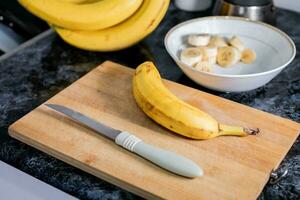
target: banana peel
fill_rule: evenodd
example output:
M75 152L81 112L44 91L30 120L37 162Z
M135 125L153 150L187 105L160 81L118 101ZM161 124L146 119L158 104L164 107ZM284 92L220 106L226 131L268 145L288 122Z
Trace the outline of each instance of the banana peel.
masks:
M222 124L216 121L213 117L197 108L190 105L178 98L173 94L164 86L158 71L152 62L146 62L137 67L133 80L133 95L138 105L144 112L147 115L159 124L172 131L186 137L194 139L208 139L223 135L241 136L254 135L259 133L259 129L254 129Z

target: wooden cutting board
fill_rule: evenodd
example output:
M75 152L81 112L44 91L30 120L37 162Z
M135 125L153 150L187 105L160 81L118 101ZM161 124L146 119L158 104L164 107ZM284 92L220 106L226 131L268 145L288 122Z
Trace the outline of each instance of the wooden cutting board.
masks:
M240 137L227 136L203 141L191 140L177 135L156 124L138 108L133 98L131 82L134 70L111 62L105 62L61 92L46 102L64 105L87 115L117 129L130 131L148 143L176 152L191 159L200 165L204 170L205 176L194 179L187 179L168 172L133 154L116 145L111 141L59 114L43 105L35 109L8 128L11 136L58 158L98 177L148 199L205 199L216 200L225 199L232 200L236 199L241 200L256 199L268 180L272 169L276 169L298 136L300 128L300 124L206 93L169 81L164 81L167 87L181 99L207 112L221 122L236 125L261 128L261 134L256 136Z

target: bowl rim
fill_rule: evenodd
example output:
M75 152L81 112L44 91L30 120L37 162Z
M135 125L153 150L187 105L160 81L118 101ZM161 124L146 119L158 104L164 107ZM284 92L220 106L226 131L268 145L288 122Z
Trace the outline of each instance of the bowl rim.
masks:
M169 30L165 36L164 40L164 44L167 51L169 55L170 55L180 68L183 66L197 73L201 73L207 75L218 77L242 78L261 76L273 73L283 69L291 63L294 59L296 55L296 47L293 41L286 33L275 27L266 23L259 21L255 21L251 20L248 18L233 16L208 16L206 17L201 17L188 20L180 23L176 25ZM265 26L277 32L283 36L289 43L291 47L292 51L292 55L288 61L286 63L275 68L267 71L257 73L249 74L243 74L239 75L233 74L232 75L228 74L221 74L209 72L205 72L199 71L191 67L180 61L177 57L178 56L172 55L172 54L169 47L167 43L167 41L171 34L177 29L187 24L193 23L197 21L210 20L219 20L217 19L228 20L235 20L239 21L248 22Z

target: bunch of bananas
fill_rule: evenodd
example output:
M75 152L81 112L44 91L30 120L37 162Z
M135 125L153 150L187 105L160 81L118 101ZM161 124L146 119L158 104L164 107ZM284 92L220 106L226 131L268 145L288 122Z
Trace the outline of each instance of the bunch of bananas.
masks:
M123 49L133 45L141 40L153 31L158 25L166 13L170 0L19 0L20 4L32 13L37 16L48 22L65 41L72 45L82 49L98 51L113 51Z
M227 125L219 123L210 115L186 103L178 98L165 87L162 81L159 73L152 62L146 62L137 67L133 80L133 94L138 105L148 116L161 125L172 131L189 138L196 139L208 139L223 135L241 136L254 135L258 133L260 129L254 129Z

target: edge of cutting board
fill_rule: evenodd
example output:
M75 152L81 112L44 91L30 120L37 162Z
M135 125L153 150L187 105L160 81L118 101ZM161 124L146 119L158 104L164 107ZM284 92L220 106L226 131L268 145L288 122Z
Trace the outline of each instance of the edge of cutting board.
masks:
M23 142L55 157L63 161L80 169L98 177L108 182L118 186L124 189L132 192L138 195L148 199L161 199L163 198L154 194L149 191L143 190L142 188L138 188L125 181L118 179L116 176L114 177L98 170L77 160L68 157L60 152L33 141L31 139L22 136L13 130L16 123L18 123L23 117L11 125L8 130L9 135ZM267 114L269 116L283 120L288 123L295 128L300 129L300 124L294 121L277 116L245 105L214 95L204 92L198 90L172 81L164 80L164 82L168 84L171 83L175 85L180 88L188 88L199 93L212 97L216 97L222 99L222 101L228 102L239 105L241 108L248 109L252 109L263 114ZM87 73L87 74L91 73L95 70L101 69L100 66L103 67L106 65L118 65L129 69L129 68L119 64L110 61L106 61L94 69ZM293 144L294 142L290 144L288 149L282 155L278 163L274 168L275 170L279 166L282 161ZM293 136L292 140L295 141L299 135L300 131L296 131L298 132ZM85 77L85 75L78 79L77 81ZM72 84L63 90L61 92L68 88L72 86ZM264 184L265 185L268 180L267 178ZM55 96L46 101L49 101L57 95ZM262 186L260 193L263 189ZM39 107L43 105L42 103Z
M110 183L137 195L143 197L147 199L155 199L159 200L163 199L159 197L154 194L153 194L148 191L146 191L141 188L137 188L131 185L127 182L121 180L116 177L113 177L90 166L82 163L78 160L66 157L65 155L60 152L53 149L47 148L43 145L36 143L34 143L29 139L25 137L21 137L14 131L9 129L9 135L14 138L27 144L39 150L60 160L70 165L75 167L80 170L82 170L90 174Z

